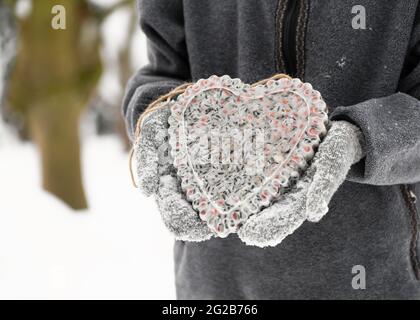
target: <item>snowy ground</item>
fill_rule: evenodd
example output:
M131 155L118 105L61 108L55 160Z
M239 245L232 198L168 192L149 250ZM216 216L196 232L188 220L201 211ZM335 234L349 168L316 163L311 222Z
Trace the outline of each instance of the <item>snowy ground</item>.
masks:
M173 240L162 224L153 199L145 199L132 185L129 178L127 157L116 138L109 137L103 138L92 137L86 140L83 150L85 184L90 202L90 210L75 214L59 201L41 190L37 155L34 146L17 144L0 145L0 299L175 299L172 254Z

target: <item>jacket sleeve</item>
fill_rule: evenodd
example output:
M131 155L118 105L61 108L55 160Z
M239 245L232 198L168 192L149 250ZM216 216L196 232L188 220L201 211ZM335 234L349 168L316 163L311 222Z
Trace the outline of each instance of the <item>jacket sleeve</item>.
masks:
M331 116L331 120L346 120L358 126L364 133L366 157L351 168L347 179L356 182L379 185L407 184L420 182L420 54L420 16L418 12L417 14L404 69L400 81L399 92L383 98L369 100L352 106L335 108Z
M147 38L149 64L137 72L128 82L123 103L123 112L130 138L134 139L134 133L137 121L140 115L151 102L191 78L188 62L188 57L185 40L182 0L138 0L138 8L140 15L140 25Z

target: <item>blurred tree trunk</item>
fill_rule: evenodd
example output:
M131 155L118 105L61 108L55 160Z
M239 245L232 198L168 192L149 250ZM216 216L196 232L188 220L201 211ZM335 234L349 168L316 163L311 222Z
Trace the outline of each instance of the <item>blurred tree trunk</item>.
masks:
M85 0L61 0L33 1L33 11L20 25L21 45L11 87L11 103L14 109L24 116L26 133L36 142L41 155L43 187L48 191L57 196L74 209L83 209L88 207L82 181L79 134L79 119L95 87L101 72L101 65L99 57L99 42L98 21L94 19ZM55 30L50 26L54 15L50 12L55 4L63 5L66 10L66 30Z
M38 106L34 105L28 112L28 118L31 136L37 144L42 156L42 179L44 189L52 193L75 209L82 209L87 207L87 201L84 192L81 171L80 150L78 130L80 115L79 101L72 102L68 98L65 105L69 108L64 108L57 113L56 105L62 102L59 100L50 99L52 101L44 101L42 105Z

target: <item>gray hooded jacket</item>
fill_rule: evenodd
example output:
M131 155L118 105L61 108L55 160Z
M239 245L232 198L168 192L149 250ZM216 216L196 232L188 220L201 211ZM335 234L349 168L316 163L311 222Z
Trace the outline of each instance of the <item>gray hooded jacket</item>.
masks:
M226 74L250 83L269 77L278 72L285 72L311 83L323 96L330 108L331 119L345 119L360 127L365 137L367 156L352 168L347 180L340 188L330 203L330 212L318 223L306 223L276 247L263 249L246 246L234 235L201 243L175 242L176 289L179 299L420 299L420 277L417 242L418 212L414 194L420 195L420 84L420 9L418 0L197 0L139 0L141 25L148 38L150 65L140 70L129 82L123 109L130 136L140 114L150 102L185 81ZM366 289L354 289L352 285L354 266L363 266L366 272Z

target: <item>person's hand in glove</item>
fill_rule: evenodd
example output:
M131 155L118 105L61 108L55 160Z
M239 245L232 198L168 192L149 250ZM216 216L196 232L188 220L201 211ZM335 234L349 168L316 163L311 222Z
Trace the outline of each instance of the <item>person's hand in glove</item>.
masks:
M137 184L140 189L146 196L155 195L158 206L165 225L177 240L190 241L202 241L210 239L213 234L210 230L205 222L200 219L197 213L183 195L172 164L171 158L168 153L168 118L170 114L169 106L163 106L148 114L141 123L140 134L135 143L135 156L137 160Z
M249 218L239 230L238 234L242 241L249 245L254 245L259 247L276 246L286 237L291 234L306 220L317 223L328 211L328 205L333 195L344 181L351 166L363 157L362 134L356 126L344 121L333 121L331 127L324 140L320 145L316 154L311 164L292 190L268 208Z

